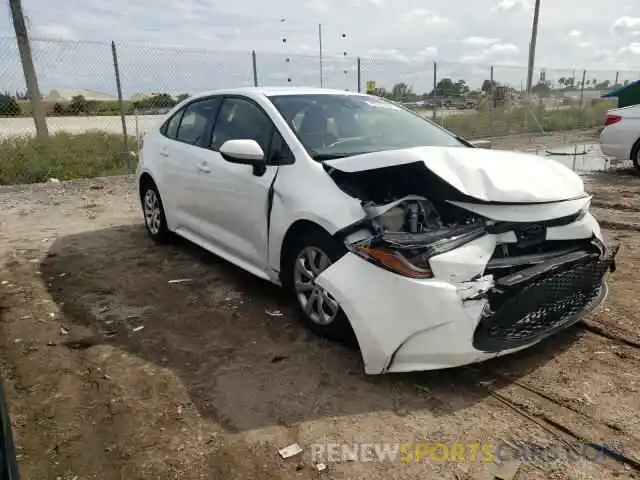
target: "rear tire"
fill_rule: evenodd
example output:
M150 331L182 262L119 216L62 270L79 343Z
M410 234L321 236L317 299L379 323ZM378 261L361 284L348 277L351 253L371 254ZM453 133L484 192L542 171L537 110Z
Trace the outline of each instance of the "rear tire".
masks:
M149 180L142 184L140 192L141 201L145 224L149 237L155 242L161 244L168 243L171 239L171 233L168 228L164 209L159 192L153 181Z
M632 161L634 166L639 173L640 171L640 139L638 139L632 148L631 153L631 159Z
M332 238L327 232L319 228L304 232L288 247L283 264L283 284L293 297L299 312L300 318L306 327L317 335L332 340L347 343L353 343L355 336L347 317L334 298L327 292L315 284L315 278L325 269L337 261L346 253L346 249Z

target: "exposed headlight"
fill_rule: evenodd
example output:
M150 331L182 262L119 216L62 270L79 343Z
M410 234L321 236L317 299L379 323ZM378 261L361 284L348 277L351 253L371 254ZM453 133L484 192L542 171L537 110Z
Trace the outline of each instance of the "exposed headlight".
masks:
M429 258L450 251L474 240L486 234L486 230L484 224L475 224L452 227L445 227L422 233L414 234L399 232L386 232L371 238L348 245L349 250L362 258L390 271L407 277L420 279L433 278L433 273L429 264Z

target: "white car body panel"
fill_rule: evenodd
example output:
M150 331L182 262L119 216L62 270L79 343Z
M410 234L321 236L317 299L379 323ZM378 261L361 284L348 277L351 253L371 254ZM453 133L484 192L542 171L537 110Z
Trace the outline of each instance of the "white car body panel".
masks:
M509 205L508 209L504 209L504 205L482 204L474 204L466 202L451 201L450 203L488 218L497 221L516 222L525 220L530 222L543 221L569 216L588 207L591 200L591 196L584 195L583 197L572 200L550 203Z
M313 160L267 96L275 93L358 95L335 90L293 89L240 89L199 94L181 103L168 114L167 119L191 100L214 95L240 95L255 101L263 108L295 156L295 163L267 167L263 176L254 175L251 166L227 162L216 151L170 141L156 129L145 136L138 176L151 175L161 194L169 229L259 277L279 284L283 243L288 232L300 222L310 222L332 235L377 217L400 202L394 200L384 205L368 206L345 192L331 176L331 169L351 173L418 162L463 196L465 200L446 200L451 204L495 222L536 223L582 214L573 223L547 227L545 240L603 239L597 221L586 211L591 201L579 176L558 162L533 155L463 147L425 147L369 153L319 163ZM486 294L494 285L494 277L484 273L498 246L517 243L515 230L487 234L456 248L429 258L433 279L413 279L386 270L349 252L321 273L315 282L336 297L348 318L360 345L365 372L370 374L454 367L518 351L540 340L518 348L489 353L474 349L472 338L487 302ZM342 240L348 243L372 236L364 227ZM425 192L409 192L407 198L429 194L425 184ZM167 156L156 154L166 148Z
M621 116L621 121L604 127L600 135L600 143L603 154L610 157L621 160L627 160L631 159L631 151L633 147L640 139L640 104L627 107L612 109L607 112L607 114Z
M463 194L476 199L489 202L523 203L552 202L571 199L584 195L584 186L581 178L570 169L556 161L529 154L516 152L459 147L422 147L409 149L378 152L353 156L327 162L329 166L345 172L355 172L422 161L428 169Z

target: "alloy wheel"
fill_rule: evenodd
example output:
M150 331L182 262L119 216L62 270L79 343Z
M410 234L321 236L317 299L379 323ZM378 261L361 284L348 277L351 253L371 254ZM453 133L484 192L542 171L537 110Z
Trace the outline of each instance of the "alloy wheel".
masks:
M151 234L155 235L159 234L161 226L161 208L157 193L152 188L145 191L144 202L144 209L145 223Z
M331 259L325 252L318 248L313 246L308 246L302 250L295 259L294 276L294 288L297 299L307 317L316 324L326 326L334 321L340 310L338 303L326 290L316 284L315 281L319 274L332 264Z

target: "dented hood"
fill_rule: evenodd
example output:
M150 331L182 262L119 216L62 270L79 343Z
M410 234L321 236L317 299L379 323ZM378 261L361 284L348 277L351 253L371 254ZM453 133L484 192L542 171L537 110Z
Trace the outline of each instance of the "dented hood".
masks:
M374 152L327 161L326 166L348 173L366 171L418 162L423 162L427 169L464 195L486 202L513 203L529 203L554 202L577 198L585 195L583 182L577 174L557 161L530 154L515 152L462 147L420 147L408 149Z

